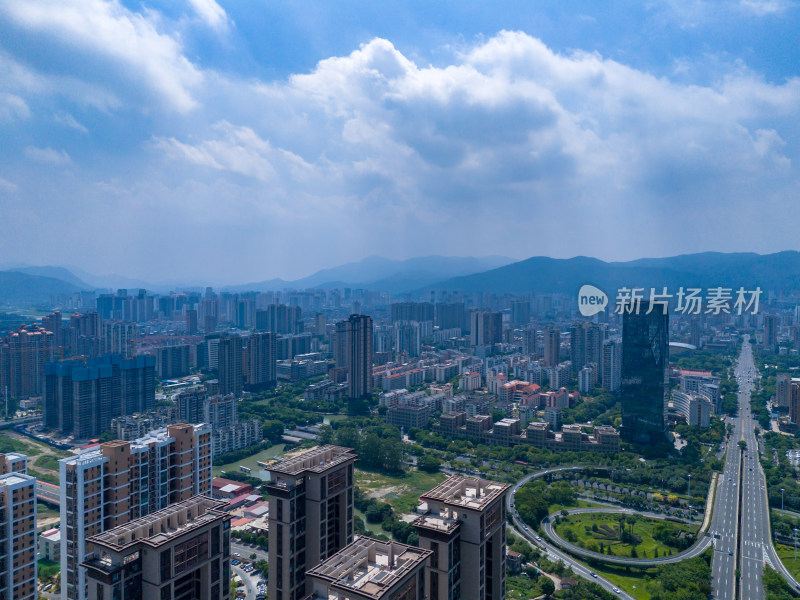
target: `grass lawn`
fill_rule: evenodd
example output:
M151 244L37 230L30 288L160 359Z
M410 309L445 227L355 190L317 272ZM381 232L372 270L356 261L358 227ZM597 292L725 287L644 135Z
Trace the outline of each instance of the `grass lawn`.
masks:
M531 580L526 574L515 575L507 576L506 581L506 597L510 600L527 600L538 597L541 593L539 584L539 580L535 581ZM540 580L546 576L542 575Z
M795 552L793 547L781 544L778 544L776 548L779 557L786 568L796 579L800 578L800 548L798 548L798 557L797 561L794 560Z
M47 470L58 472L59 470L59 463L58 465L59 458L48 454L43 454L35 459L34 466Z
M623 557L631 557L632 544L619 540L619 514L598 514L586 514L572 515L561 521L556 527L556 531L562 538L588 550L600 551L600 543L606 548L607 554L609 546L613 555ZM651 519L637 515L632 531L641 541L635 545L637 558L664 556L679 552L678 548L668 546L652 537L656 526L663 526L676 533L682 532L697 534L698 526ZM627 522L623 525L627 531L630 527Z
M419 501L419 496L433 488L447 478L441 473L431 474L416 470L411 470L404 474L396 476L390 476L378 473L356 469L356 485L361 488L364 492L380 501L387 502L400 514L406 514L414 511Z
M354 509L355 511L354 515L360 517L364 521L365 527L370 534L375 535L382 534L391 537L391 533L383 531L381 527L380 523L368 523L365 514L361 511L357 509Z
M41 502L37 502L37 517L41 518L54 517L59 517L60 513L58 509L55 509Z
M626 567L616 567L612 565L605 565L599 566L586 564L586 566L638 600L650 600L651 596L644 587L646 582L645 575L655 575L655 570L626 569Z
M0 432L0 453L18 452L26 455L30 458L42 453L42 449L32 441L28 443L10 436L5 432Z

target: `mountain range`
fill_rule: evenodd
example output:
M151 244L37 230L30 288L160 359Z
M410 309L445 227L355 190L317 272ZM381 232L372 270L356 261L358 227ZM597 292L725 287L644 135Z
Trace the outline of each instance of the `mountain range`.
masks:
M566 259L534 257L519 261L503 256L473 257L431 256L400 260L371 256L360 261L318 271L312 275L292 281L277 279L220 288L230 292L343 287L361 288L399 293L423 294L432 290L499 293L574 293L586 282L610 292L621 287L667 287L670 292L680 287L724 287L787 291L800 289L800 252L785 251L772 254L710 252L661 258L645 258L624 262L609 262L582 256ZM199 286L169 286L111 275L95 276L79 269L60 266L35 266L5 264L0 267L0 303L18 305L46 303L52 294L70 294L82 290L104 290L124 287L162 292L195 288Z

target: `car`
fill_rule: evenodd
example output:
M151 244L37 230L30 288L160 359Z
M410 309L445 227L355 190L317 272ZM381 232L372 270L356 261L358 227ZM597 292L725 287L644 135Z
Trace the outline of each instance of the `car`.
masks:
M525 531L529 531L529 529L527 525L524 525L523 527Z
M733 550L729 550L728 553L731 556L733 556Z
M590 572L591 577L596 578L598 577L596 573L594 572Z
M620 594L620 589L616 587L614 587L612 588L615 593Z
M235 553L234 551L233 556L237 557L237 558L241 556L240 553L236 552Z
M535 539L537 540L535 541L542 541L542 540L541 536L539 536L537 535Z

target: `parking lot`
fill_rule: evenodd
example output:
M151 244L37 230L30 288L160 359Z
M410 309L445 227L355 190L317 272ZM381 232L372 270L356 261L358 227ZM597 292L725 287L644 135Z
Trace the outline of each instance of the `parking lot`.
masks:
M267 592L266 580L263 576L261 572L257 570L251 562L233 554L231 562L232 571L241 578L243 586L238 587L236 598L242 600L265 600Z

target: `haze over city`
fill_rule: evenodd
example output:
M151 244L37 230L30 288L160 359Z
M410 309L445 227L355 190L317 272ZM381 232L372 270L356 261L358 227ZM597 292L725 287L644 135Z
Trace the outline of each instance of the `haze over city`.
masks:
M32 0L0 2L0 127L4 132L0 158L0 257L10 263L75 265L95 274L115 273L148 280L193 279L228 284L279 277L289 280L373 254L401 259L432 254L455 256L591 256L609 261L711 250L771 252L787 249L800 223L786 202L797 196L800 94L797 2L777 0L728 2L680 1L600 5L591 2L412 4L397 2L287 3L145 2Z

